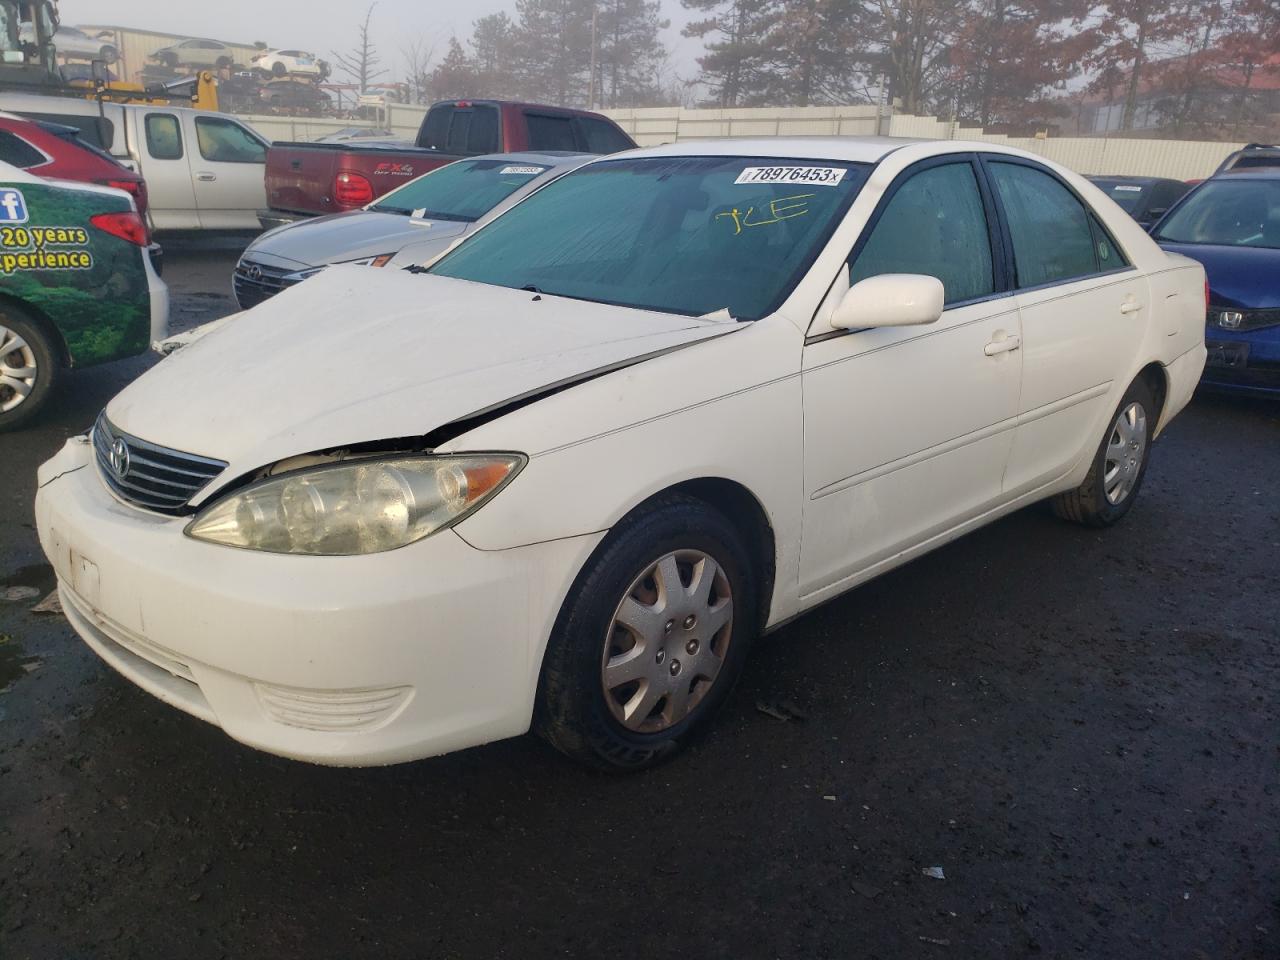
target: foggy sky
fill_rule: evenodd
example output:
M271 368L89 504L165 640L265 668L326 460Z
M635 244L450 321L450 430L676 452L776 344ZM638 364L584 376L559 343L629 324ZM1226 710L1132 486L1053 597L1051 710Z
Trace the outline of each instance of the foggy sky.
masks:
M367 0L311 0L173 0L165 5L154 0L61 0L58 7L64 24L107 24L148 29L246 44L261 40L276 48L300 48L332 61L332 50L346 51L353 43L354 30L367 8ZM416 38L435 45L436 62L445 55L451 34L465 44L474 19L504 9L513 14L514 3L506 0L381 0L374 11L372 33L389 79L402 80L405 72L401 49ZM702 51L701 41L681 38L679 28L691 18L676 0L663 0L664 16L673 22L663 38L672 54L671 69L683 79L691 79L698 73L695 59ZM346 78L336 71L332 82L343 82Z

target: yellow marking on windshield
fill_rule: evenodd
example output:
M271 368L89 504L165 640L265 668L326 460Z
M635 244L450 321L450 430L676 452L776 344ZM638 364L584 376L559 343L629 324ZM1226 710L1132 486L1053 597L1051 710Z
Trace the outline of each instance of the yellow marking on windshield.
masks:
M756 209L754 206L748 207L744 213L736 207L729 211L716 214L714 218L728 217L733 220L735 227L734 236L742 233L743 229L768 225L805 215L810 211L805 201L816 194L807 194L776 198L768 204L769 219L753 220L751 218Z

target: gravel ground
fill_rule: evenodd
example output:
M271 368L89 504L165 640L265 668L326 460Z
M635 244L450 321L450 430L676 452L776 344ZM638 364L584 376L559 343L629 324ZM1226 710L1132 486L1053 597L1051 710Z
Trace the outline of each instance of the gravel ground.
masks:
M310 767L262 755L161 704L102 666L59 617L30 609L54 584L36 543L31 512L35 469L150 360L79 372L36 429L0 437L0 594L36 593L0 606L0 958L432 957L685 956L740 958L959 957L1280 958L1280 405L1199 397L1157 444L1141 500L1120 527L1102 533L1063 525L1038 507L1014 515L823 607L762 642L715 730L675 763L627 779L585 774L529 737L397 768L352 771ZM179 328L226 313L235 245L167 244Z

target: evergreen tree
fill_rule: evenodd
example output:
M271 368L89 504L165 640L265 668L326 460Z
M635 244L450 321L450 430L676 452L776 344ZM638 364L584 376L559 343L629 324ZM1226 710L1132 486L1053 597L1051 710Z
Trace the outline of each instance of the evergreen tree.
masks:
M772 71L774 60L767 39L785 7L785 0L681 0L685 8L706 13L705 18L689 23L683 30L683 35L703 39L706 53L698 59L702 80L712 92L714 104L722 107L751 106L767 103L771 89L776 87L776 77Z

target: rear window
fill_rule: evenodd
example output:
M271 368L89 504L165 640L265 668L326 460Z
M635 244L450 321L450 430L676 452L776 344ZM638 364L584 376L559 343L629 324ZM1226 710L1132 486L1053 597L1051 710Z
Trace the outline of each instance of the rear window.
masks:
M44 154L21 138L9 131L0 130L0 160L19 168L26 169L45 163L49 160Z
M32 113L25 112L21 115L31 119L59 125L75 127L78 131L80 139L96 147L110 151L114 141L114 124L106 118L95 115Z
M496 107L481 104L462 107L455 104L440 104L430 110L420 132L417 146L458 155L471 155L495 152L499 149L499 113Z
M572 118L534 114L526 114L530 150L539 151L573 151L577 149Z

